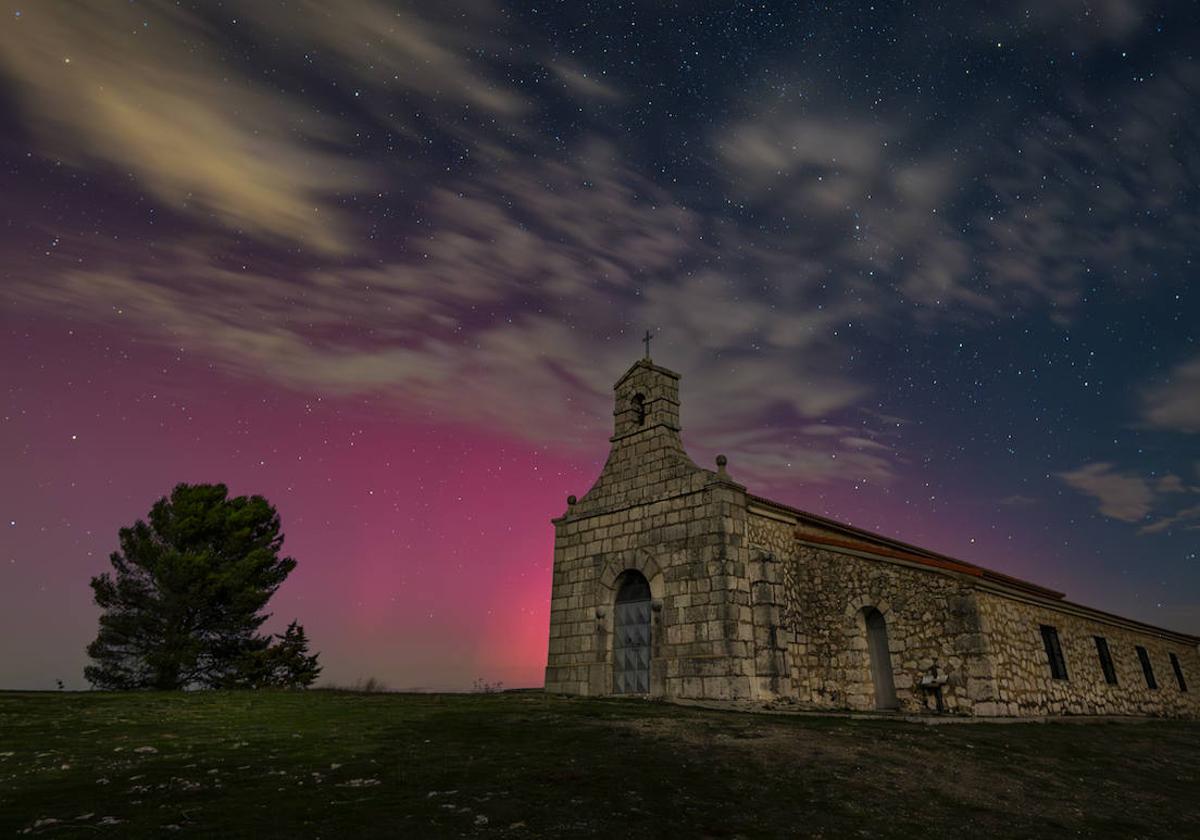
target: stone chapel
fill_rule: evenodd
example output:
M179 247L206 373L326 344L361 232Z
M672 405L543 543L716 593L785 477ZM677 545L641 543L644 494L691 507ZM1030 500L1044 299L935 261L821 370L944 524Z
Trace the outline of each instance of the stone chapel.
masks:
M1200 639L1069 602L1062 593L754 495L727 473L725 456L718 456L715 471L699 467L686 454L680 436L679 374L653 363L648 356L632 365L615 384L614 429L607 461L591 489L556 519L546 691L574 695L638 695L650 698L793 703L799 708L871 710L997 716L1088 714L1195 716L1200 712Z

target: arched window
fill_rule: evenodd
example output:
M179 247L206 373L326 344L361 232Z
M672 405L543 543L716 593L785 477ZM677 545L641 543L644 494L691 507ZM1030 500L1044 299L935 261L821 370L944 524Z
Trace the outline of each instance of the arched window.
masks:
M899 706L895 690L886 623L883 615L873 607L866 607L863 616L866 627L871 676L875 695L875 705L877 709L895 709Z
M644 694L649 692L650 654L651 648L651 595L648 580L637 570L626 570L617 580L617 590L614 613L613 664L613 692L619 694Z

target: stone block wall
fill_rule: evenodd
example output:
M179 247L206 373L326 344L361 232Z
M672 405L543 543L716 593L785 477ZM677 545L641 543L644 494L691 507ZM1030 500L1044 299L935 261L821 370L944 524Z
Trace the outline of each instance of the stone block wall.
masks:
M1186 642L1075 614L1049 605L1019 601L1000 594L981 591L979 598L983 626L989 640L996 678L996 702L979 707L978 714L1019 715L1109 715L1196 716L1200 713L1200 653ZM1056 628L1066 666L1067 679L1053 678L1040 629L1043 624ZM1106 638L1117 677L1117 685L1106 683L1094 637ZM1140 645L1147 650L1158 688L1149 689L1135 648ZM1180 691L1168 654L1174 653L1180 661L1188 691Z
M754 643L753 616L746 576L746 550L740 545L745 509L740 489L718 480L709 472L710 481L661 499L579 516L568 515L557 521L550 636L546 691L590 696L612 692L612 623L618 576L627 569L639 570L650 582L652 602L651 696L717 699L750 698Z
M870 675L863 607L875 607L883 614L887 627L894 679L901 712L929 711L933 699L918 685L921 678L934 663L948 680L942 692L948 712L986 716L1111 715L1199 716L1200 652L1185 636L1139 629L1117 618L1108 622L1092 611L1066 603L1060 605L982 584L973 577L806 544L803 539L839 536L814 523L762 515L752 509L748 534L752 557L757 548L783 559L778 598L794 698L813 708L874 709L874 688ZM1040 625L1057 629L1067 669L1067 680L1052 677ZM1094 636L1106 638L1117 675L1117 685L1105 682ZM1134 647L1140 645L1148 651L1158 688L1149 689ZM1179 660L1189 691L1180 691L1169 656L1172 652Z
M614 608L619 576L629 568L643 573L650 585L652 601L650 696L739 700L759 696L754 677L755 630L748 571L749 554L745 544L746 492L725 475L698 467L688 457L679 438L677 375L646 362L636 363L615 387L614 434L608 459L594 486L555 521L555 546L546 691L597 696L613 692L612 643Z
M750 545L767 547L785 560L785 606L783 614L794 697L803 704L816 708L875 709L875 693L871 677L864 609L872 607L880 611L886 624L894 683L900 712L920 712L935 708L935 700L918 684L934 665L947 680L942 692L947 711L969 713L979 697L990 698L993 688L974 590L967 582L955 577L796 543L796 525L763 517L752 517Z

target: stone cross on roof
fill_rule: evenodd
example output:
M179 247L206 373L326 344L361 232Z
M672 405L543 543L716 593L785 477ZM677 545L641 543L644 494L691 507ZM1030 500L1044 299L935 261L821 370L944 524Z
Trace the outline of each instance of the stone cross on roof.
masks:
M647 330L643 339L642 340L646 346L645 358L650 360L650 342L653 336L651 334L649 330Z

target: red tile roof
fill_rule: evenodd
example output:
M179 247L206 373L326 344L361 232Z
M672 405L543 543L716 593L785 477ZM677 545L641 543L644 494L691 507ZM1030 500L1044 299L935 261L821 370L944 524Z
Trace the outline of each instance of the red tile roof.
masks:
M811 513L762 497L750 495L750 500L792 513L800 519L845 534L849 539L839 539L797 531L796 538L811 543L860 551L926 566L960 573L1005 585L1047 598L1058 600L1065 598L1064 593L943 554L872 533L866 530Z

